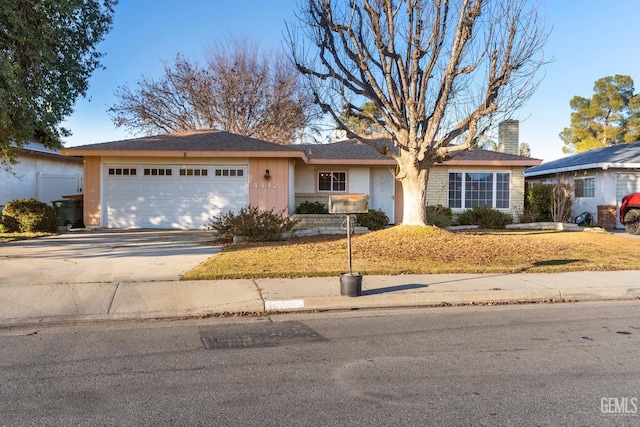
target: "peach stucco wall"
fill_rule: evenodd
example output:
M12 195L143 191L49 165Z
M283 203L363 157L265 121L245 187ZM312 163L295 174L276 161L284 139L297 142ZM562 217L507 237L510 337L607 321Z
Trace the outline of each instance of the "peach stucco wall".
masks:
M100 219L101 215L100 194L100 176L101 157L84 157L84 173L83 220L86 227L101 227Z
M288 158L253 158L249 160L249 204L263 210L269 210L273 208L275 212L279 212L284 211L285 215L288 213L289 199L289 176L290 170ZM269 170L270 178L266 180L265 176L266 170Z
M289 175L291 171L288 158L251 158L249 162L249 204L262 209L273 209L277 212L283 211L287 213L289 202ZM101 157L84 157L84 166L85 185L84 190L84 222L87 227L101 227L101 205L100 201L101 191L100 187L101 179ZM264 176L268 168L271 178L267 180Z

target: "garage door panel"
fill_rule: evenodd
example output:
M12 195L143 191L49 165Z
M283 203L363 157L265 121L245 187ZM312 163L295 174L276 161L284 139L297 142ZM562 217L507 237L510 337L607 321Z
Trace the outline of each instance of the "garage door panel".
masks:
M139 183L131 182L124 180L118 179L120 180L114 180L106 181L105 186L105 192L108 194L128 195L132 196L140 193Z
M143 176L143 170L161 169L156 166L144 165L139 167L139 172L134 176L111 176L105 174L104 204L106 208L106 222L108 227L121 228L202 228L216 215L230 210L236 211L248 204L248 186L246 166L233 166L234 170L243 170L242 176L215 176L214 170L221 166L198 167L199 176L180 175L180 167L161 166L165 171L172 168L172 173L164 176Z
M160 196L173 197L176 193L175 189L173 188L173 184L167 182L163 183L159 182L141 182L142 192L147 195L153 195Z
M620 173L616 174L616 195L617 211L618 213L622 197L626 195L631 193L640 192L640 173L627 172L629 173ZM620 223L618 214L616 216L616 228L623 228L623 225Z

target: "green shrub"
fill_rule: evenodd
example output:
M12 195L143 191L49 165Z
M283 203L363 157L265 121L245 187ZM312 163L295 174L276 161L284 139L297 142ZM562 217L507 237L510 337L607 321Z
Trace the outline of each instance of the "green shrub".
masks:
M457 220L460 225L477 225L481 228L486 229L503 229L507 224L511 224L513 220L510 214L498 211L487 206L479 206L465 211L458 216Z
M306 201L299 204L296 208L295 213L298 214L328 214L328 209L326 205L320 202L315 201L315 202Z
M15 200L7 203L2 212L2 223L6 232L48 232L52 233L57 231L59 220L57 213L53 207L45 203L32 199L25 199L21 200Z
M553 202L555 185L551 184L536 184L528 188L525 200L525 206L533 215L535 221L547 222L553 220L551 209Z
M264 210L260 210L256 207L250 206L242 209L237 213L232 212L222 213L210 220L209 224L206 225L206 229L212 231L221 238L230 240L237 236L256 241L269 241L281 239L283 233L292 230L298 221L285 216L283 213L274 213L273 209L268 211Z
M451 208L442 206L443 205L427 205L426 208L425 220L427 224L436 226L442 228L448 227L452 225L453 216Z
M379 230L383 229L388 226L389 222L388 216L381 210L369 210L368 213L356 215L356 223L361 226L366 227L371 231Z

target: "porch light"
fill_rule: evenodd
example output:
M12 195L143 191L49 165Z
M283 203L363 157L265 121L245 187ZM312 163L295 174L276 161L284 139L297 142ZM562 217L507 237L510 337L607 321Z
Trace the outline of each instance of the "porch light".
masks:
M268 181L271 177L269 169L266 169L264 176L264 179Z

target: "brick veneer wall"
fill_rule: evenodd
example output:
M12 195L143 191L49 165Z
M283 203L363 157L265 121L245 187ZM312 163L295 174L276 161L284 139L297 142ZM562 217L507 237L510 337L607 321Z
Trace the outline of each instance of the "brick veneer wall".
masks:
M329 227L340 227L346 219L346 215L336 214L292 214L289 218L301 220L300 221L295 228L306 228Z
M325 195L314 193L295 193L295 207L304 202L312 202L310 203L317 202L321 203L328 207L329 195Z
M614 229L616 226L616 214L617 210L615 205L597 205L597 222L600 227L607 229Z
M498 124L498 129L499 151L504 153L519 155L519 121L515 120L506 120Z

